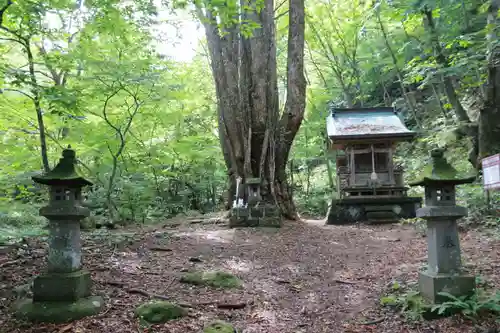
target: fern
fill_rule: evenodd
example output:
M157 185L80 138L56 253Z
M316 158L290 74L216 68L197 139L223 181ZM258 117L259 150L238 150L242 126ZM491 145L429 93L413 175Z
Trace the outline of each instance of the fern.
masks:
M457 297L446 292L441 292L437 294L447 298L450 300L431 307L431 311L441 315L450 310L459 312L460 313L467 318L473 320L485 313L500 313L500 292L498 291L493 295L486 297L484 291L480 290L476 290L476 292L470 297L465 296Z

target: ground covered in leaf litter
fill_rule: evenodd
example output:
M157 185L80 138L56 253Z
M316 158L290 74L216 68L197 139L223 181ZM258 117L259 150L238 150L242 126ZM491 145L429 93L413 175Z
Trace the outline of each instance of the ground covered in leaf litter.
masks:
M457 316L419 324L408 323L400 316L379 305L380 296L394 280L403 283L416 280L418 270L426 263L426 240L411 228L398 225L372 226L325 226L322 221L288 222L282 229L229 229L223 225L210 224L176 225L169 224L157 229L124 229L107 232L102 230L84 234L84 266L91 271L94 281L94 294L104 295L106 306L101 314L69 324L55 325L40 324L34 325L15 321L7 312L13 300L21 294L19 286L28 283L43 267L46 245L40 240L30 239L22 246L14 247L0 255L0 333L31 332L122 332L160 332L181 333L198 332L212 320L221 319L233 323L239 332L252 333L389 332L476 332L474 325ZM498 287L500 264L500 243L476 232L462 234L464 261L470 269ZM189 309L189 315L181 319L145 328L134 315L134 308L155 296L182 304ZM244 288L235 290L217 290L212 288L188 285L180 282L182 273L192 270L222 270L233 273L243 280Z

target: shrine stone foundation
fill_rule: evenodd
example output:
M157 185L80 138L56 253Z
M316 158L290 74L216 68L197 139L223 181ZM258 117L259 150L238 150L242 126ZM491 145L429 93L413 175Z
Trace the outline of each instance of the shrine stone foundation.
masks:
M260 178L249 178L242 182L238 181L236 199L231 210L230 215L229 225L231 228L238 227L282 227L282 218L280 209L274 204L267 203L262 201L260 190L262 182Z

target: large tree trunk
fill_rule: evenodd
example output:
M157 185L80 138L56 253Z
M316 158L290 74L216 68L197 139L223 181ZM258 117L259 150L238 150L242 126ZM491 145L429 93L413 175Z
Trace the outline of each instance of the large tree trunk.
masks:
M485 157L493 154L500 153L500 60L500 47L498 44L498 12L500 5L500 0L491 0L488 15L488 26L492 27L491 31L488 35L488 66L487 68L488 74L486 86L486 97L484 105L480 111L478 126L478 146L479 160Z
M284 217L296 220L297 215L287 180L285 169L293 140L302 122L305 106L304 45L304 0L289 0L289 26L287 76L287 98L284 112L280 115L277 74L274 5L273 0L265 0L263 9L259 12L250 12L242 8L256 7L256 0L249 1L241 0L240 13L241 20L250 20L259 24L259 28L254 30L250 39L241 33L239 25L225 27L222 33L216 23L217 19L210 10L198 8L198 15L204 24L209 50L218 103L219 129L221 144L230 180L228 195L228 204L234 200L236 178L243 179L257 177L262 179L261 193L263 201L278 205ZM233 19L238 13L233 13ZM233 2L234 8L238 4Z

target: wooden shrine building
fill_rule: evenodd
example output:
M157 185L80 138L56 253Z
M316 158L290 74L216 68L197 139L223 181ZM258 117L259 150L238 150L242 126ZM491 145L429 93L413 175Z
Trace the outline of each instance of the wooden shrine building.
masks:
M371 222L382 222L415 217L416 209L421 206L422 199L418 197L408 197L403 178L403 168L394 164L393 155L397 144L402 141L411 141L416 134L406 127L392 107L371 108L332 109L327 119L327 132L329 139L329 149L334 151L336 161L337 189L338 197L333 199L328 218L328 224L342 224L366 221Z

